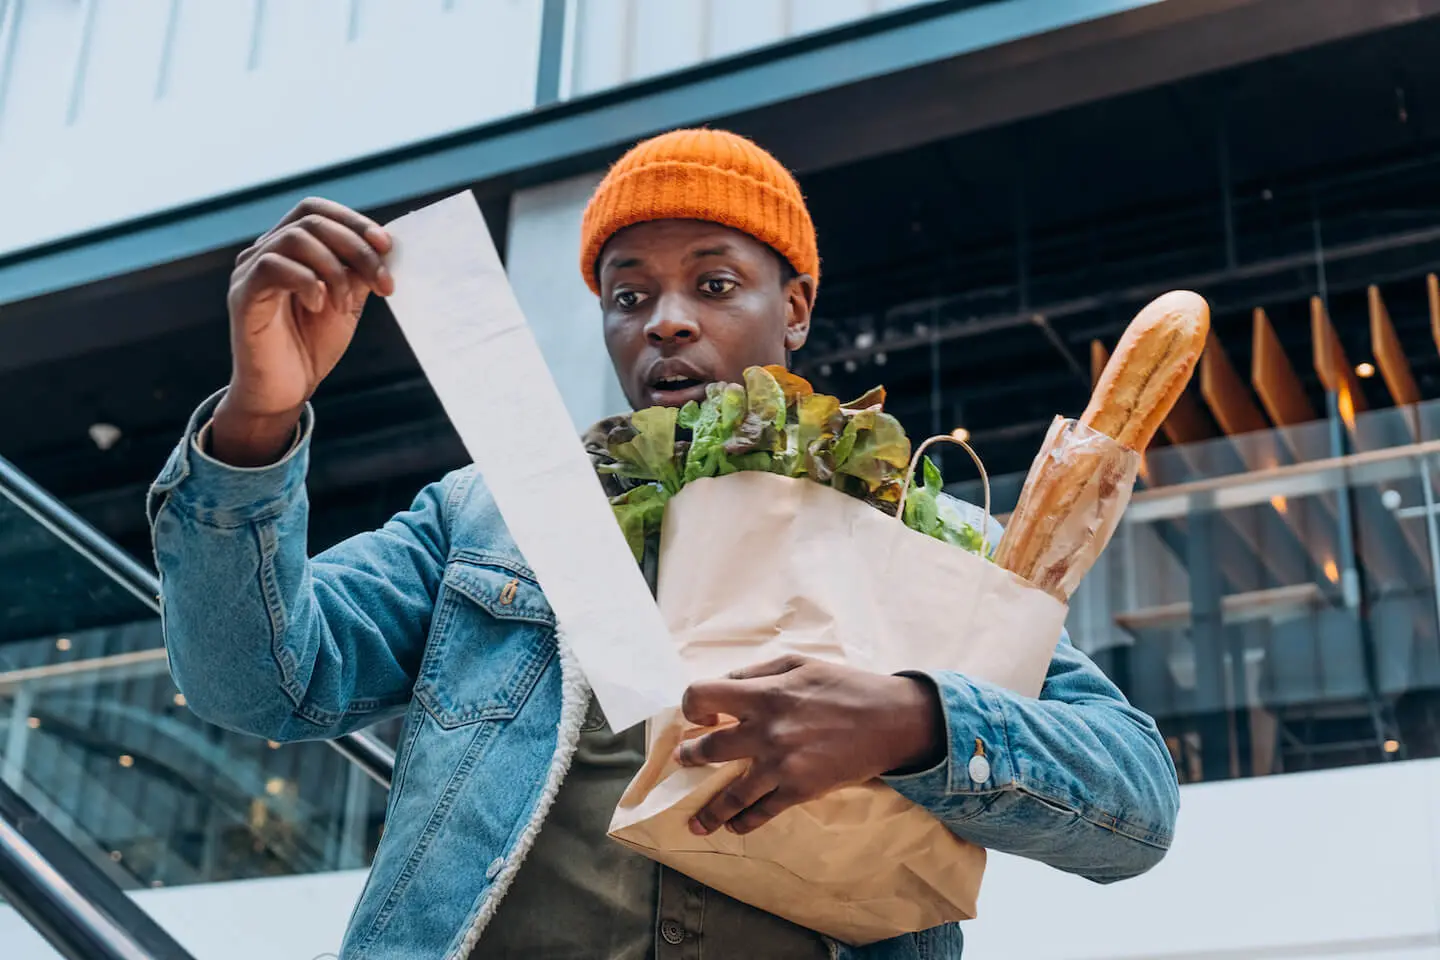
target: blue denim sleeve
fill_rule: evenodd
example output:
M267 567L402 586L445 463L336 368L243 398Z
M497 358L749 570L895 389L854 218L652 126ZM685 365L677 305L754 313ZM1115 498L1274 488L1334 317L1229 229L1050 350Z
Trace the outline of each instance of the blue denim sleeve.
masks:
M305 487L313 414L307 409L299 441L285 458L266 468L244 469L226 466L203 453L194 439L219 402L218 394L201 406L151 489L147 505L162 588L162 620L172 674L194 713L221 726L274 740L331 738L399 711L410 699L448 549L443 512L458 475L424 489L411 507L374 532L359 535L310 560L307 545L308 500Z
M1170 846L1179 805L1177 777L1170 754L1152 718L1131 706L1116 686L1062 635L1038 700L950 672L931 674L944 706L948 756L931 770L885 778L892 787L942 820L959 836L984 847L1040 861L1101 883L1136 877L1158 863Z

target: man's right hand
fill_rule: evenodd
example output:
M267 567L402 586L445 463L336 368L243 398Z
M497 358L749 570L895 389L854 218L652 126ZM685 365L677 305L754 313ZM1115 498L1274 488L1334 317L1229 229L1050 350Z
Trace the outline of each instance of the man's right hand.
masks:
M393 280L382 259L392 246L389 236L376 222L339 204L314 197L299 204L272 229L239 255L231 279L228 302L233 365L230 388L216 410L210 436L210 454L233 466L262 466L277 461L290 445L305 405L323 379L331 372L351 342L364 304L371 292L387 297L393 290Z

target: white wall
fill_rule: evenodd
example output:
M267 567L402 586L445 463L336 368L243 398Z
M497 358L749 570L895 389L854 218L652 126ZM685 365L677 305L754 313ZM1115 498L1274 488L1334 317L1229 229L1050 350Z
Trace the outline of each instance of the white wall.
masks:
M1271 957L1304 960L1345 956L1401 960L1440 959L1440 761L1409 762L1187 787L1182 790L1182 812L1176 843L1169 856L1150 875L1106 888L1028 862L993 855L980 902L980 918L967 925L966 960L1211 960Z
M507 272L518 301L532 328L578 430L583 430L600 419L628 409L604 346L598 301L585 284L579 268L580 226L584 207L604 172L596 172L518 192L512 197L507 244Z
M767 45L932 0L571 0L570 69L561 89L570 95L586 94Z
M1182 815L1175 848L1157 869L1137 880L1104 887L1025 861L992 854L976 920L967 924L965 960L1322 960L1342 957L1384 960L1440 960L1440 760L1411 762L1184 787ZM255 957L307 960L336 949L364 875L344 873L142 892L136 897L201 960L250 960ZM13 914L0 907L0 940L6 960L49 960L53 955Z
M0 0L0 210L0 254L353 159L533 108L543 0Z

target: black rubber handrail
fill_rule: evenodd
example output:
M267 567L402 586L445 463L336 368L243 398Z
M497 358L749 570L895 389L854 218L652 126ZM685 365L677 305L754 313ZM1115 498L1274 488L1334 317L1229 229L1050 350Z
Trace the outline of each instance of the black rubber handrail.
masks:
M161 584L158 577L4 458L0 456L0 493L159 616ZM365 733L354 732L328 743L370 777L388 789L391 784L394 766L394 752L379 740Z
M62 956L70 960L194 960L193 956L163 929L107 875L4 782L0 780L0 895Z

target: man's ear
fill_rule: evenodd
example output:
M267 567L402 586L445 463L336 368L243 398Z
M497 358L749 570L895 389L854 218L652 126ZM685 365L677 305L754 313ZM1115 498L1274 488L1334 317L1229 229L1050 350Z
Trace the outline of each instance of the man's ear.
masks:
M785 285L786 309L786 322L785 345L787 351L794 351L803 347L808 338L816 292L815 280L808 274L800 274L787 281Z

